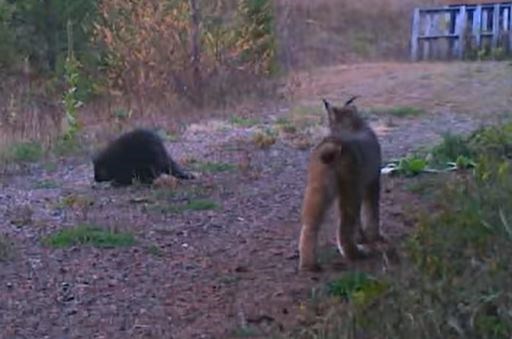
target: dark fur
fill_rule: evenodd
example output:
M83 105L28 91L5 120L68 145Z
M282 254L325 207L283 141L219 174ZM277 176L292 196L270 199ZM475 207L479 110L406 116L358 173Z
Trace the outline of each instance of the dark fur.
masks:
M155 132L144 129L136 129L132 131L124 134L112 142L103 150L96 155L93 160L94 170L94 178L95 182L110 181L115 185L130 185L135 178L143 183L150 183L162 174L169 174L181 179L194 179L193 175L185 172L177 165L169 155L166 150L162 140Z

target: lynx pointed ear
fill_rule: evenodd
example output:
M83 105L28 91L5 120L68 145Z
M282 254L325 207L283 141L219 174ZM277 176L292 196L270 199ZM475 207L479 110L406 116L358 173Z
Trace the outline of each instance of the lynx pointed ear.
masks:
M322 101L326 110L329 111L330 111L331 107L330 103L324 98L323 97Z
M351 104L358 98L360 97L356 95L357 96L352 96L347 102L346 100L345 106L347 106Z

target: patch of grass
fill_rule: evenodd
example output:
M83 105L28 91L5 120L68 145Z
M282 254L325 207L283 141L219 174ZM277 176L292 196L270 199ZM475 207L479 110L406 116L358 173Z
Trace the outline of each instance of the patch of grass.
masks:
M196 199L188 202L186 205L182 206L183 210L199 211L208 210L212 210L217 209L220 207L219 206L215 201L207 199Z
M365 304L373 300L386 290L386 284L380 282L375 278L368 274L363 272L349 272L342 277L328 284L328 294L350 300L356 304Z
M5 235L0 234L0 262L4 262L10 259L13 255L14 249L11 242L9 240Z
M120 108L116 108L112 113L114 118L121 120L125 120L131 118L132 114L133 116L133 111L130 109Z
M419 211L417 224L412 233L402 245L401 264L390 268L380 280L387 282L368 299L356 297L368 282L366 278L357 275L336 281L329 286L331 294L344 297L349 302L330 305L318 315L312 325L300 330L309 337L329 338L512 338L512 315L509 310L512 303L512 286L509 279L512 274L512 180L512 158L506 153L512 130L507 124L496 127L481 129L469 137L471 151L480 150L475 169L461 174L454 172L432 183L427 189L434 199L423 200L425 206ZM440 154L452 156L460 151L451 153L452 146L444 148Z
M59 186L57 182L53 180L47 179L45 180L37 181L34 186L37 189L51 189L58 188Z
M317 124L321 122L323 117L325 117L321 114L325 112L324 108L320 105L314 106L308 106L301 105L293 107L289 112L287 120L297 129L301 130L306 128Z
M163 253L160 247L155 245L150 245L152 246L147 247L147 252L152 255L156 257L162 257L163 255Z
M424 158L415 155L411 155L411 156L400 159L398 163L397 169L396 173L409 177L418 175L426 169L428 162Z
M447 162L456 162L460 156L471 158L473 154L467 141L465 137L448 133L443 135L442 142L431 150L429 162L437 167L440 166L445 166Z
M25 142L21 143L17 143L12 145L4 152L3 156L7 161L22 162L36 162L42 159L44 155L44 151L43 147L40 143L34 142Z
M191 163L191 166L195 169L199 171L204 172L216 173L234 171L236 168L236 166L232 164L228 163L218 162L205 162L195 161Z
M231 116L230 122L231 124L243 127L251 127L256 125L260 122L258 120L251 118L237 116L233 116L232 118Z
M155 199L158 200L170 200L176 197L177 193L175 190L171 190L162 188L155 188L157 189L153 189L153 194Z
M178 134L169 132L162 128L160 128L156 130L156 132L162 139L166 141L175 142L179 140L179 136Z
M264 130L259 132L258 132L253 135L252 140L256 145L258 147L261 149L267 149L269 148L276 143L277 139L274 131L272 130Z
M56 139L52 147L52 151L55 155L63 157L68 156L79 153L83 148L78 136L72 137L61 137Z
M54 172L58 169L58 165L57 162L51 161L46 161L45 163L44 161L43 168L48 172Z
M437 192L438 188L442 184L444 180L448 180L450 178L445 174L437 174L439 175L427 176L420 176L415 178L411 178L406 184L406 189L410 192L416 194L420 196L424 199L427 199L431 197Z
M238 338L244 338L257 337L261 336L261 335L260 331L256 328L252 326L248 326L244 327L239 327L233 330L232 336Z
M181 204L173 202L167 202L164 204L157 204L152 207L153 210L164 213L182 213L188 211L202 211L219 209L221 206L216 202L212 200L203 198L195 198L197 199L192 199L185 203L181 203Z
M85 207L93 205L95 201L95 199L89 196L76 194L69 194L69 195L62 197L56 207L64 209L65 208L85 208Z
M63 248L80 245L84 246L88 245L101 248L123 247L130 246L136 243L133 235L129 233L117 232L92 225L83 224L78 226L61 230L43 239L43 244L50 247L57 248Z
M396 117L400 118L411 117L415 117L420 116L426 114L426 112L424 109L415 107L407 106L398 106L400 107L384 108L371 108L370 113L378 115L387 114Z
M280 117L276 122L276 126L278 130L284 133L292 134L297 133L297 128L289 119Z

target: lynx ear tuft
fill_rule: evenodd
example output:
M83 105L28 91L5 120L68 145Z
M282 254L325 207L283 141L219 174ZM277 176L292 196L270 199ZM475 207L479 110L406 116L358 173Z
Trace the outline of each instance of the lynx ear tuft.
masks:
M330 103L324 98L323 97L322 101L326 110L329 111L330 111L331 107Z
M345 104L345 106L347 106L353 103L356 99L360 97L361 96L354 96L350 98Z

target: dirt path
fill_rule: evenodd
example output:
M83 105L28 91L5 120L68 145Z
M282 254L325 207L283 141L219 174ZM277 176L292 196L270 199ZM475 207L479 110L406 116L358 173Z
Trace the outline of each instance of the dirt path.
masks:
M340 268L327 267L327 271L319 275L298 275L296 270L299 209L303 190L308 151L292 147L281 137L268 149L259 149L252 140L253 135L283 116L290 117L291 109L260 115L258 125L244 126L222 123L191 126L178 141L168 144L170 152L179 160L199 160L197 170L202 174L195 182L182 182L176 192L140 187L117 189L91 186L92 165L84 159L70 159L53 168L38 166L30 174L2 178L0 195L0 230L14 243L13 258L0 264L0 338L219 338L234 337L296 326L301 302L309 298L312 288L340 272ZM452 110L440 110L417 117L390 120L389 116L372 117L372 123L379 133L386 158L400 156L420 146L433 144L444 131L467 132L482 123L478 114L462 114ZM53 249L41 245L41 239L52 232L81 223L87 223L129 232L135 235L137 243L129 248L99 249L88 247ZM383 191L382 208L383 229L396 239L412 226L405 207L411 199L402 180L386 178ZM375 87L369 87L368 94L377 93L390 84L380 78L394 72L400 75L399 79L412 78L410 66L404 66L404 75L397 64L394 69L366 71L375 79ZM323 251L328 260L336 262L338 256L332 254L332 228L326 225L323 238ZM172 207L200 199L215 203L206 210L179 210ZM315 95L330 94L322 89L335 87L340 83L330 83L326 76ZM456 86L473 86L473 80L463 83L456 77ZM482 81L482 88L493 82L491 78ZM319 136L311 134L312 142ZM357 75L364 77L359 68ZM510 97L502 97L509 103Z

